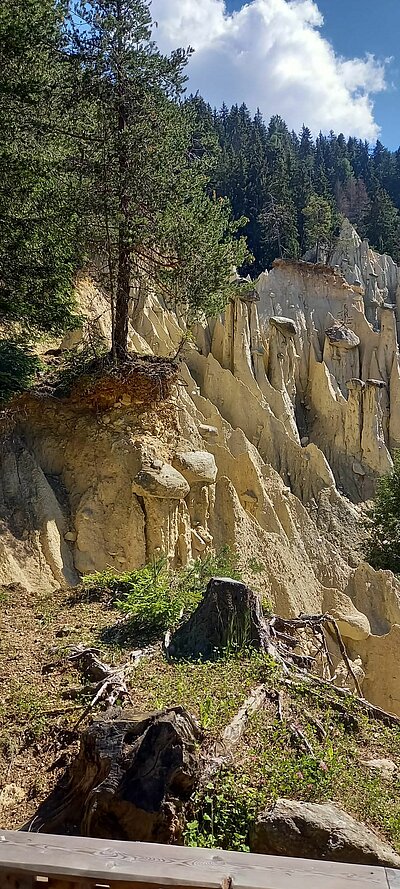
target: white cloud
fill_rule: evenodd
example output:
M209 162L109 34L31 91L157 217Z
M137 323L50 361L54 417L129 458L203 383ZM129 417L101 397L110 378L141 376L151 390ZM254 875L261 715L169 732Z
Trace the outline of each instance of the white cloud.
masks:
M371 140L379 136L379 128L374 118L373 95L385 89L385 60L381 62L370 54L363 58L343 59L336 54L332 46L319 32L323 19L315 0L251 0L237 12L228 14L224 0L153 0L151 10L158 27L154 35L162 50L191 45L196 51L189 64L189 90L200 92L212 105L230 104L244 101L253 113L258 106L267 120L273 114L280 114L291 128L298 130L304 122L315 132L333 130Z

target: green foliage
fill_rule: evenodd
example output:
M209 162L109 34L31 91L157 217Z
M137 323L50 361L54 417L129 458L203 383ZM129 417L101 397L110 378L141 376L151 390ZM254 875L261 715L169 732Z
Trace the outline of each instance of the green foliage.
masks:
M327 201L332 210L332 230L337 230L338 213L347 216L363 237L369 237L371 244L382 252L388 252L397 260L399 250L398 221L396 210L400 209L400 149L390 153L379 141L372 152L368 143L351 137L346 141L342 134L320 134L314 143L310 130L304 126L299 135L289 131L284 121L276 114L267 125L258 111L253 119L245 105L234 105L229 109L224 105L217 112L197 96L191 99L206 126L217 134L220 150L217 166L212 175L212 186L216 194L229 197L236 217L244 216L249 219L244 230L255 261L253 267L245 263L243 272L260 273L279 256L295 258L316 243L302 211L313 200L320 198Z
M316 261L319 262L319 253L321 244L328 246L331 238L333 225L333 217L331 205L326 199L315 194L312 194L302 212L305 218L304 233L306 247L312 247L316 244Z
M400 262L400 217L398 209L395 207L388 193L382 188L377 188L371 204L370 210L366 222L366 234L372 246L382 252L387 252L394 258L396 262Z
M69 144L66 135L64 85L67 79L61 30L63 17L62 4L51 0L27 0L22 4L15 0L0 5L0 248L0 319L3 325L17 324L19 329L30 337L41 331L58 333L73 323L72 280L79 260L78 241L78 218L75 205L73 180L68 169Z
M14 395L23 391L33 384L36 376L42 366L40 361L36 355L31 351L9 340L0 340L0 402L6 402Z
M217 847L246 852L249 847L249 833L257 815L280 797L312 802L335 801L357 819L371 823L398 847L400 839L400 814L398 802L398 782L390 783L362 768L359 760L369 748L377 755L377 751L389 750L391 756L396 757L400 749L400 734L398 727L384 728L371 720L349 698L349 707L354 721L346 721L345 714L330 707L330 698L335 705L334 693L327 692L321 706L314 698L313 689L294 683L290 695L281 690L285 704L282 722L266 709L259 711L248 722L244 736L235 755L235 763L216 774L212 783L201 789L194 797L185 839L187 845ZM298 727L311 745L309 752L295 732ZM273 688L267 677L267 687Z
M208 555L204 560L198 559L189 567L174 571L168 567L165 559L161 558L135 571L117 574L112 570L84 577L84 583L90 592L94 589L107 592L115 603L130 619L130 628L136 635L146 638L160 638L167 629L173 629L183 617L188 616L196 607L204 594L209 579L213 576L229 576L240 580L237 564L237 556L225 547L218 553Z
M191 52L177 49L169 57L162 54L152 39L153 24L148 3L143 0L80 0L76 3L68 35L71 60L75 61L75 94L80 97L73 111L76 146L76 168L81 178L81 210L86 226L88 251L104 260L104 279L112 298L114 351L120 358L126 352L128 305L131 298L135 309L139 307L142 289L151 282L160 296L174 307L179 306L191 319L222 307L227 300L232 266L242 263L247 253L243 240L234 237L241 222L233 222L228 201L210 196L206 190L215 151L211 139L202 133L194 109L180 103L185 81L184 69Z
M187 822L185 833L185 845L196 847L221 848L236 851L246 852L250 851L248 843L250 829L258 814L258 800L256 792L246 788L244 794L239 775L227 770L219 773L216 783L209 783L206 787L204 792L196 794L192 803L192 809L196 816Z
M374 568L390 570L400 575L400 450L394 453L394 464L393 471L379 480L377 485L375 501L367 521L367 528L369 535L366 550L366 558Z

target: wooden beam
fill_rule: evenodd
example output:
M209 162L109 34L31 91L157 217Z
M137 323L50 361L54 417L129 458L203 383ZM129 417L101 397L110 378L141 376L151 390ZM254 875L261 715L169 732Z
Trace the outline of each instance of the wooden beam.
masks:
M4 889L34 889L33 875L25 874L21 874L9 873L1 876L0 886Z
M179 889L220 889L229 885L234 889L388 889L388 881L384 868L232 852L227 852L215 849L200 849L155 844L120 842L87 838L6 831L0 831L0 886L4 886L4 875L12 873L16 875L46 875L50 878L57 878L95 886L102 883L115 889L118 883L131 885L133 889L156 889L168 887ZM398 884L392 882L393 889L397 889Z

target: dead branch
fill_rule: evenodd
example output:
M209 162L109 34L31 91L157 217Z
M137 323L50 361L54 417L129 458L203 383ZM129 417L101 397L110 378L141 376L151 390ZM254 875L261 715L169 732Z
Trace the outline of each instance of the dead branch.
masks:
M297 679L303 683L308 683L311 687L313 683L331 689L337 695L341 697L354 702L362 709L367 712L369 716L390 725L400 726L400 718L372 704L362 697L359 697L352 692L335 685L315 675L310 675L298 674ZM318 694L317 689L309 689L318 699L326 707L330 706L334 709L338 709L347 715L354 716L345 709L346 708L332 698L328 698ZM284 677L281 681L286 685L294 687L297 682Z
M100 683L95 695L73 726L72 729L76 729L86 717L94 708L100 702L105 702L107 705L107 709L112 708L118 699L127 698L133 707L133 702L124 679L123 670L118 673L113 673L104 681Z
M348 672L351 676L353 680L358 694L361 699L362 697L362 692L356 675L351 665L337 622L331 615L327 614L325 617L325 621L333 626L337 642Z
M100 649L78 646L72 648L72 652L67 659L75 666L79 666L86 677L95 682L99 682L108 678L112 671L111 666L102 662L99 658Z
M303 710L304 714L308 720L314 727L316 731L318 737L320 741L326 740L326 732L321 722L311 713L307 710Z
M280 690L277 695L277 706L278 718L280 722L283 722L283 694Z
M251 716L265 705L267 694L264 684L257 687L253 690L231 722L227 725L222 734L222 742L225 747L230 750L237 745L244 733L248 721Z
M304 748L310 756L314 757L314 752L312 747L304 733L293 721L289 721L288 726L291 732L293 740L295 741L297 745Z
M326 640L325 629L333 635L337 642L349 676L351 676L358 694L362 699L362 691L352 666L336 620L332 615L325 613L313 615L301 615L297 618L285 619L275 615L271 618L270 623L271 636L276 640L279 652L279 640L283 641L286 646L299 644L292 632L301 629L309 629L316 639L321 640L321 646L317 654L324 652L332 674L333 668L333 663ZM299 661L299 655L292 654L290 659L296 664L310 670L313 658L304 658L304 666Z
M106 704L106 709L113 707L117 700L127 699L133 706L133 702L126 683L126 676L135 664L144 657L150 655L154 652L154 648L144 649L139 649L131 653L129 661L118 668L114 668L110 665L102 662L99 657L99 649L91 648L77 647L72 650L69 660L82 667L84 675L98 683L94 690L95 692L90 702L84 709L73 727L75 729L97 705L101 702Z

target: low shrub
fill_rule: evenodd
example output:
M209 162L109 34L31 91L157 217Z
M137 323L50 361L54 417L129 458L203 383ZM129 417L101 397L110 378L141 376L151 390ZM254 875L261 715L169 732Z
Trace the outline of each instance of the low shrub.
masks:
M107 593L115 605L131 619L131 630L141 638L152 639L160 638L168 629L174 629L182 619L188 616L197 606L205 592L209 579L213 576L228 576L241 580L238 568L238 556L227 547L223 547L219 552L197 560L189 566L176 571L169 568L165 558L156 559L151 563L134 571L117 574L112 570L87 576L82 580L89 593L95 590Z
M20 393L29 388L34 382L39 371L42 367L40 360L28 347L20 345L10 340L0 340L0 402L6 403L15 395Z

